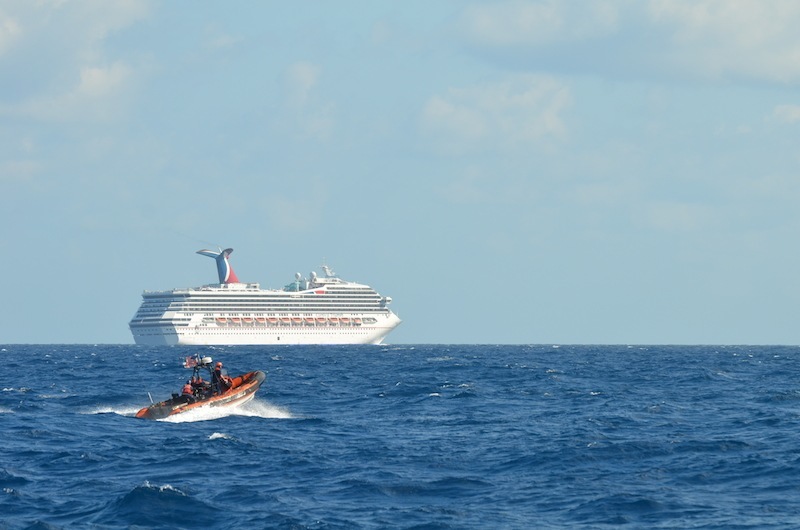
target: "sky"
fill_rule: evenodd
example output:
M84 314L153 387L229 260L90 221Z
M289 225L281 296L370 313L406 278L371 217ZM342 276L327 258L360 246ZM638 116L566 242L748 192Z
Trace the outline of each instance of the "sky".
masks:
M389 343L594 344L798 344L800 197L800 3L793 0L568 0L288 2L263 1L5 0L0 3L0 228L3 244L0 343L133 343L127 324L141 302L141 292L216 283L215 263L194 253L202 248L234 248L230 261L240 280L276 288L327 263L344 279L366 283L388 297L403 322L389 337Z

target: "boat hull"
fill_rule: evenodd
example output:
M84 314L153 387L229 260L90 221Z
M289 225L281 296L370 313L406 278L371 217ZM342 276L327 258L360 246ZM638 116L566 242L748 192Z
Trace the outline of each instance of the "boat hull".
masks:
M375 324L363 324L335 325L315 323L311 325L305 322L301 324L261 324L257 322L250 324L228 324L222 325L216 322L209 324L200 322L186 326L176 325L162 325L157 327L131 326L135 343L141 345L186 345L195 346L218 345L314 345L381 344L385 338L401 321L393 312L375 317Z
M223 393L206 399L190 402L184 396L177 396L141 409L136 414L137 418L157 420L194 410L201 408L228 407L234 407L239 406L251 400L266 378L263 371L254 371L232 378L232 387Z

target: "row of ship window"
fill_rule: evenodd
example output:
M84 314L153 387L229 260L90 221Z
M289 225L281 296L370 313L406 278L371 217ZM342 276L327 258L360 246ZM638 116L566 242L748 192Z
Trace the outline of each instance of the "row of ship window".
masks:
M296 310L300 309L304 314L313 313L349 312L350 313L373 312L378 312L387 310L385 306L373 306L369 307L357 306L343 305L334 307L314 306L305 306L299 309L297 306L285 307L271 307L267 308L261 307L229 306L221 307L204 307L200 306L196 307L171 308L160 311L147 311L141 310L137 312L140 314L162 314L167 311L190 313L208 312L243 313L266 314L274 314L291 310Z
M219 304L173 304L169 306L155 306L145 305L140 307L140 309L151 311L155 311L174 310L196 308L209 308L205 310L212 311L220 307L240 307L257 308L260 310L268 311L272 308L290 307L301 307L305 308L310 307L375 307L383 304L378 302L362 303L340 303L331 304L310 303L290 304L251 304L241 303Z
M368 328L357 330L359 329L350 330L337 330L336 335L368 335L373 332ZM142 336L163 336L165 332L172 334L173 330L171 327L164 330L159 329L158 332L144 333L146 332L138 332L137 335ZM239 328L237 329L225 330L226 334L230 332L241 334L248 333L252 334L254 330L245 328ZM201 330L192 330L191 335L219 335L219 332L212 332ZM309 329L303 329L302 333L320 334L325 333L325 330L311 328ZM281 330L291 334L291 329Z
M200 305L186 304L188 305L174 305L170 307L161 307L157 308L142 306L138 308L137 313L160 314L169 311L177 312L214 313L226 312L235 313L286 313L290 312L315 313L346 312L356 313L366 311L384 310L388 307L384 304L371 304L367 305L359 304L313 305L298 304L274 305L267 306L261 305L228 304Z
M265 300L263 299L237 299L231 298L221 299L175 299L168 301L145 301L143 305L154 307L166 307L177 304L199 304L214 305L237 304L256 304L261 305L284 304L300 304L307 303L328 304L351 303L355 302L360 303L375 303L380 302L385 299L382 297L353 297L325 298L316 297L312 298L292 299Z
M176 296L172 294L167 294L162 296L154 295L148 295L146 299L156 301L165 300L188 299L214 300L227 299L290 299L295 300L305 298L313 298L317 297L326 298L345 298L349 297L362 298L381 298L380 294L374 291L367 292L349 291L340 291L336 292L326 291L328 292L318 294L306 293L288 293L264 295L262 294L240 294L219 296L211 294L207 295L199 295L195 294L186 296Z

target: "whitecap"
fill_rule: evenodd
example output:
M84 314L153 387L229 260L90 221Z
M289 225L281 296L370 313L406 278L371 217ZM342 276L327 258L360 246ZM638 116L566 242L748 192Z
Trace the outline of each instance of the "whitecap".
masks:
M39 394L37 397L41 399L61 399L68 398L73 396L73 394L69 394L63 393L61 394Z
M224 439L229 440L233 440L233 437L229 435L224 433L214 432L208 438L209 440Z
M153 489L162 492L168 491L177 493L184 496L187 495L183 491L169 484L165 484L161 486L157 486L152 484L147 480L145 480L142 487L149 489Z

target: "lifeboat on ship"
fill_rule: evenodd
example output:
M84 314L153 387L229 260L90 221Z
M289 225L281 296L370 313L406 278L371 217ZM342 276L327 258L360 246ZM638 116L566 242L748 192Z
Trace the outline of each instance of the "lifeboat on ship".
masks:
M138 411L135 416L139 418L157 420L205 407L237 407L251 400L266 378L265 372L259 371L252 371L232 378L224 375L216 375L212 367L212 358L196 356L187 358L184 367L193 369L193 375L186 385L182 394L173 393L171 398L161 402L153 404ZM210 379L205 382L200 375L205 371Z

